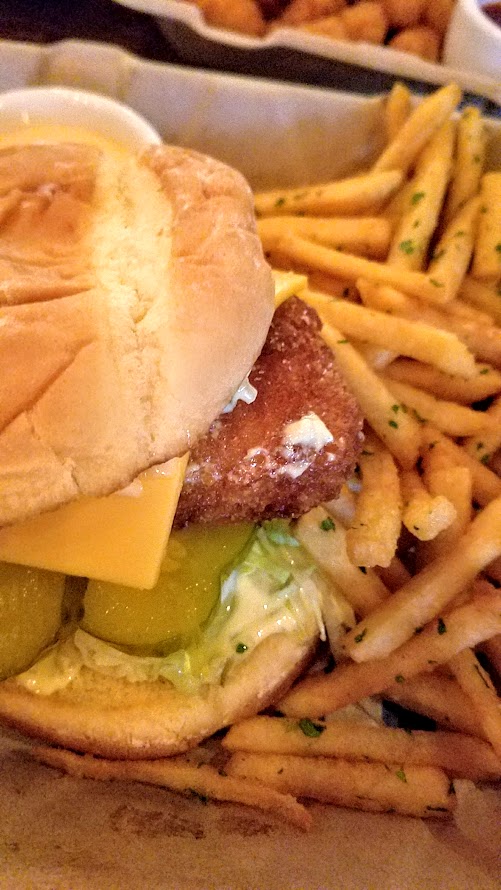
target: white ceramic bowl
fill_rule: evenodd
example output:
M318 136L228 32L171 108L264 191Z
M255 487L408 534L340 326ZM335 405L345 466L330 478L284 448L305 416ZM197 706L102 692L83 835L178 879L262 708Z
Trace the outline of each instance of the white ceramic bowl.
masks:
M102 95L75 89L60 87L34 87L8 91L0 95L0 133L36 126L51 124L81 127L107 137L133 151L139 150L150 144L157 144L161 142L159 134L146 120L127 106L117 101Z
M447 35L444 47L444 63L462 70L470 70L492 77L501 84L501 28L481 10L487 0L457 0Z

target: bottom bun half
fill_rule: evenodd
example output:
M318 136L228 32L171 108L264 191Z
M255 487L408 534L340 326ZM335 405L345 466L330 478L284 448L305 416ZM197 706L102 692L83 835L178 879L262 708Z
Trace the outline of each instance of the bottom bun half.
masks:
M287 634L276 634L266 639L230 672L226 680L220 684L207 686L202 693L192 694L180 692L167 681L134 682L103 675L86 668L64 689L49 695L35 694L28 691L13 678L0 683L0 721L32 737L77 751L118 759L151 759L182 753L219 730L245 717L250 716L278 701L310 661L316 646L318 631L316 627L309 637L300 641Z

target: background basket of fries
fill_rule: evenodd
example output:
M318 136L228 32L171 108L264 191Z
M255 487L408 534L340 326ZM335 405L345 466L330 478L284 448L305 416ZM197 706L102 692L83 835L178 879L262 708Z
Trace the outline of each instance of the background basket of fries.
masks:
M396 79L404 80L415 89L425 91L454 80L466 91L484 98L487 110L492 113L501 100L499 79L483 73L481 65L444 62L444 51L455 0L314 0L240 0L231 3L224 0L115 0L123 5L152 14L182 60L192 65L321 85L362 92L372 92L390 88ZM481 46L477 53L481 61Z

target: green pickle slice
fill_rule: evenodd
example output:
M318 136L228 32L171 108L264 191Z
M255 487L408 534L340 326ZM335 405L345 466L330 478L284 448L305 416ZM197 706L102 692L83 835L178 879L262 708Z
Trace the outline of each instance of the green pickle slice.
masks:
M139 654L164 655L188 644L207 620L219 599L221 571L241 552L253 530L252 524L237 524L229 526L191 526L185 529L172 532L167 545L159 580L152 590L140 590L108 582L90 580L83 600L84 614L81 627L94 636Z
M52 643L61 625L63 597L65 582L64 575L14 564L0 563L0 680L24 671L37 657L46 646Z

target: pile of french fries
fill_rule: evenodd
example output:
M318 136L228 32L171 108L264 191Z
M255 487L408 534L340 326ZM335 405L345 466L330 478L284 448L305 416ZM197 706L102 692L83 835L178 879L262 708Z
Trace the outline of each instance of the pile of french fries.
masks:
M396 85L383 105L386 145L371 168L341 181L255 195L261 241L282 282L281 295L296 293L317 310L323 323L322 331L365 415L365 440L357 471L336 500L316 507L294 524L293 532L315 561L323 595L323 615L334 667L315 666L277 705L280 716L261 715L234 725L223 739L224 759L215 764L203 747L186 756L147 763L113 763L46 748L36 749L39 759L78 775L146 781L195 795L256 805L306 829L312 816L299 800L307 798L364 810L427 817L448 817L455 808L454 779L491 782L501 779L501 702L497 692L501 679L501 172L484 172L488 147L485 123L474 106L455 113L462 95L455 85L446 86L414 106L406 87ZM374 707L384 699L435 721L438 731L413 731L387 726L373 717Z
M501 673L501 172L485 172L488 133L478 109L469 106L455 116L461 97L456 85L445 86L413 108L407 88L396 84L384 105L386 146L371 168L342 181L255 194L259 231L271 263L285 274L297 275L298 295L317 310L323 323L323 333L363 411L366 437L356 474L336 500L313 509L296 523L295 533L328 580L324 595L324 618L336 667L328 672L317 671L300 681L277 707L284 716L261 716L232 727L223 744L233 754L226 769L232 776L259 779L278 791L362 809L425 816L448 815L455 805L453 780L493 781L501 778L501 701L496 691ZM437 721L439 732L412 731L352 720L348 708L373 697L392 701Z

